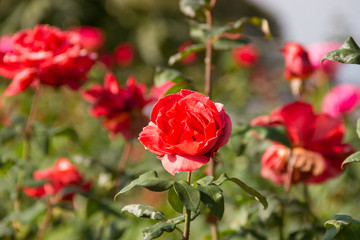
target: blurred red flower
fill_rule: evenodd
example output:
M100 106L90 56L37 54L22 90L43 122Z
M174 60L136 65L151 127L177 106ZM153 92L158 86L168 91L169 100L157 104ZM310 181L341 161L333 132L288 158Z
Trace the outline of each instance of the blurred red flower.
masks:
M341 115L350 113L358 107L360 103L360 89L358 85L352 84L341 84L330 90L325 96L322 103L322 111L327 114L333 117L340 117Z
M104 86L96 84L90 87L90 89L83 92L83 98L92 104L90 112L94 117L104 117L104 125L113 137L116 133L120 133L127 139L129 139L137 136L142 129L147 124L148 119L142 112L143 108L152 100L145 97L146 87L144 84L137 84L134 77L129 77L126 84L126 88L121 88L118 83L115 77L112 73L107 73L104 80Z
M287 42L282 50L285 60L285 68L284 75L285 79L290 80L299 78L301 79L309 77L312 73L313 72L313 68L309 60L307 51L299 44L294 42Z
M82 176L76 168L68 159L64 158L58 158L53 167L46 169L35 171L33 174L34 179L39 180L44 180L49 181L44 184L38 187L24 187L23 190L25 194L31 197L40 198L47 196L51 196L53 201L57 202L60 201L72 201L75 192L68 191L64 192L67 188L72 187L78 188L83 191L88 191L91 186L91 182L85 182Z
M134 48L132 44L130 43L125 42L118 45L117 46L114 51L114 55L115 61L120 67L127 67L131 65L133 61L134 57Z
M254 45L248 44L246 44L246 45L232 49L232 55L235 62L237 64L244 67L250 67L254 66L257 62L259 57L259 54L257 49Z
M188 90L182 90L178 93L168 95L160 99L155 105L151 114L151 122L143 130L140 134L139 140L148 150L156 154L161 161L163 166L169 173L173 174L183 171L192 171L197 169L206 164L218 149L228 142L231 132L232 127L230 118L225 112L222 104L213 102L203 95L199 93Z
M277 184L283 184L291 181L293 183L303 182L308 183L319 183L336 176L341 173L341 165L345 158L353 152L351 145L342 143L345 132L345 127L341 119L333 118L326 114L314 114L312 105L302 102L295 102L276 109L268 116L261 116L252 120L252 125L260 125L264 126L281 125L285 127L292 146L292 149L278 143L276 143L265 151L261 160L262 167L261 175Z
M189 65L193 64L196 60L197 59L197 55L196 53L192 53L188 55L188 56L181 60L181 63L185 65ZM179 46L178 52L182 52L183 51L188 47L194 44L190 42L185 42Z
M7 78L12 78L12 82L5 91L6 96L14 95L27 89L30 85L35 86L41 84L50 85L56 87L66 85L75 90L79 88L86 79L86 74L95 62L96 54L89 54L81 45L79 35L72 32L61 31L60 29L46 25L38 25L33 29L28 29L15 34L12 38L12 48L7 52L0 52L0 74Z
M75 26L77 27L72 27L68 29L68 31L72 31L77 33L80 37L80 41L83 47L88 50L91 51L96 51L100 49L101 49L104 44L105 40L105 37L102 31L98 28L90 26Z

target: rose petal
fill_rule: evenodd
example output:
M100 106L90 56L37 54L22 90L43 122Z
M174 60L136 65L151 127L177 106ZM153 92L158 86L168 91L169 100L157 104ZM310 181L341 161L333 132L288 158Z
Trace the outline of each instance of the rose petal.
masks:
M217 149L225 145L228 141L231 135L232 127L232 123L230 118L223 108L223 104L218 103L214 103L217 108L219 112L220 118L223 126L221 130L221 133L217 142L215 146Z
M17 74L5 91L5 96L12 96L18 93L23 91L32 84L35 80L37 76L37 74L36 69L25 69Z
M144 127L143 131L140 133L139 140L145 147L145 148L154 153L160 155L171 153L172 152L166 151L164 145L165 145L160 138L157 127L153 122L149 122L148 126Z
M120 91L121 90L119 85L114 75L114 74L109 72L109 73L106 74L104 80L104 88L108 90L112 93L114 94L118 94Z
M209 161L209 157L203 155L201 156L183 156L171 154L165 154L161 159L163 167L170 173L173 175L176 173L183 171L193 171L198 169L208 162Z

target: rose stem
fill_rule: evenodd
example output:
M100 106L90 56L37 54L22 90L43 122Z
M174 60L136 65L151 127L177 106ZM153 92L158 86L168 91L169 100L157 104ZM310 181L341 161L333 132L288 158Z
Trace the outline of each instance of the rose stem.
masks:
M126 165L129 158L131 152L132 146L131 140L126 140L125 145L124 145L121 157L119 161L118 170L115 178L114 187L114 191L118 191L117 190L120 186L121 182L121 179L125 171Z
M182 240L189 240L190 232L190 222L191 214L191 210L187 209L185 211L185 221L183 235ZM188 174L187 179L187 181L190 185L191 177L191 171L189 171Z
M25 160L30 160L31 139L32 131L31 127L33 119L34 119L38 102L40 91L40 85L38 85L35 90L35 91L29 114L24 131L24 138L23 147L22 158ZM16 197L14 201L14 208L17 213L20 209L21 204L20 199L20 193L22 189L22 185L24 174L23 170L21 168L18 173L16 191ZM14 229L17 230L21 227L20 226L19 222L15 219L13 222Z
M32 136L32 123L34 119L36 113L36 109L38 104L38 101L40 93L40 85L38 85L35 90L35 92L32 103L30 111L26 124L24 132L25 138L23 150L23 159L28 160L30 160L30 151L31 145L30 141Z
M285 204L281 201L283 200L279 200L280 204L280 217L281 217L280 221L281 221L279 225L279 240L284 240L284 225L285 209Z
M35 238L35 240L41 240L43 236L43 235L46 230L47 229L52 217L52 213L53 207L50 201L47 201L47 211L44 219L40 226Z
M212 38L208 38L206 41L206 49L204 63L205 61L205 94L211 98L212 84L211 82L212 78L211 74L212 66ZM216 0L211 0L210 5L210 9L206 10L205 9L206 22L208 30L212 29L212 10L216 4ZM210 221L212 239L214 240L218 240L218 235L217 220L214 218L210 219L215 219ZM211 158L209 162L209 168L211 176L215 176L215 163L213 158Z

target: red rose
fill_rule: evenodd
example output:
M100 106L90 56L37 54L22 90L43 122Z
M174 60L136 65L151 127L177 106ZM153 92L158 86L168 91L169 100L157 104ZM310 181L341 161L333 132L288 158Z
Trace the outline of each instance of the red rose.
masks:
M140 134L139 140L148 150L158 155L165 169L172 174L183 171L192 171L197 169L206 164L219 148L227 143L230 136L232 127L230 118L225 112L222 104L213 102L203 95L199 93L187 90L181 90L180 93L167 95L159 100L155 105L151 114L151 122L143 130Z
M289 80L297 78L306 78L311 75L312 71L313 73L313 68L309 60L307 51L305 51L303 47L300 44L292 42L290 42L285 44L284 48L282 50L285 60L285 68L284 77L288 80Z
M78 34L71 32L61 31L60 29L46 25L39 25L32 29L25 30L15 34L12 38L12 47L10 51L6 52L0 52L0 74L8 78L12 78L12 82L5 91L5 95L10 96L23 91L31 85L45 84L57 87L59 86L66 85L73 89L78 89L86 79L86 74L95 62L96 54L90 54L83 48Z
M143 84L137 84L134 77L130 77L127 81L126 88L121 88L118 83L115 77L112 73L107 73L104 80L104 86L96 84L91 87L90 89L83 92L83 97L93 105L90 111L91 114L96 117L104 117L104 125L110 133L111 135L115 135L116 133L120 133L127 139L137 136L141 130L146 124L148 121L148 117L144 116L143 109L151 100L145 97L146 86Z
M258 51L256 47L250 44L246 44L246 45L239 47L233 49L232 53L234 61L239 65L245 67L250 67L256 64L258 60L259 56Z
M90 26L79 26L75 27L72 27L67 30L75 32L80 35L80 40L83 47L88 50L93 51L99 50L103 45L105 41L105 37L102 31L98 28Z
M30 187L25 187L23 190L28 196L33 197L41 198L45 196L50 195L54 197L54 201L63 200L67 200L71 201L73 197L74 193L70 192L60 197L62 198L58 199L59 196L55 196L59 193L61 194L64 189L68 187L78 187L85 191L89 190L91 183L89 182L84 182L83 178L76 168L72 165L70 161L65 158L59 158L57 160L52 168L36 171L33 174L34 179L39 180L47 180L48 182L41 186L32 188Z
M115 48L114 52L115 62L121 67L126 67L130 66L133 61L134 57L134 48L132 44L128 43L121 43Z
M266 150L262 157L261 161L263 168L261 173L263 177L268 179L278 184L286 183L290 174L292 175L291 182L294 183L300 182L313 183L319 183L336 176L342 172L341 165L345 158L353 152L353 148L348 144L343 144L342 142L345 132L345 127L342 120L330 117L326 114L315 114L311 105L303 102L295 102L276 109L268 117L260 116L252 121L252 125L261 125L265 126L276 125L281 125L285 127L292 146L291 149L278 143Z

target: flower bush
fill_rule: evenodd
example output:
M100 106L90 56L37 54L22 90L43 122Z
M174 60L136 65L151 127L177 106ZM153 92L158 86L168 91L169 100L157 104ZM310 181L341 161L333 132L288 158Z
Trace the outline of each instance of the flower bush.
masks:
M34 29L25 30L16 34L12 38L12 46L10 51L6 52L2 52L0 64L0 74L8 78L12 78L12 82L5 91L5 95L10 96L23 91L27 88L32 85L36 86L42 84L58 87L64 85L66 85L73 89L78 89L86 80L86 74L90 69L94 63L96 55L89 53L82 47L80 39L78 35L70 32L64 32L57 28L46 25L37 25Z
M360 124L356 125L359 90L358 81L343 74L342 64L359 64L360 48L351 36L342 45L333 41L302 45L299 38L287 43L278 27L277 18L260 5L245 2L182 0L149 2L145 0L131 1L48 1L14 1L10 4L4 3L0 12L2 34L0 38L0 119L0 239L38 240L45 239L181 239L253 239L276 240L321 239L325 240L360 239L358 202L360 173L354 162L359 162L360 156L358 139ZM329 221L330 215L342 212Z

